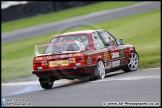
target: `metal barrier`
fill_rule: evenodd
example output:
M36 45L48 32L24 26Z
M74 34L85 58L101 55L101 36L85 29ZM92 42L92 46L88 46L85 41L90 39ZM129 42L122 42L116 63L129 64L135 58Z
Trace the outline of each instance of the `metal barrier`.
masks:
M80 6L86 5L98 2L99 1L66 1L62 2L54 1L40 1L38 2L31 2L27 4L21 5L12 6L8 8L4 9L1 9L1 22L5 22L18 19L34 16L48 13L53 12L54 12L67 9Z

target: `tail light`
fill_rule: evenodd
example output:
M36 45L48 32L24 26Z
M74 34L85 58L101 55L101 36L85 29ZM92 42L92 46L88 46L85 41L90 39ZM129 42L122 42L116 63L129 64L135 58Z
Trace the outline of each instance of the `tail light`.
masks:
M76 53L74 54L72 55L74 56L82 56L82 53Z
M85 63L85 60L83 59L79 61L82 63Z
M35 64L33 62L33 68L35 68Z
M38 67L38 64L37 63L33 63L33 69Z
M69 58L69 63L75 63L75 61L76 63L75 58Z
M41 61L41 66L45 66L45 61Z
M47 67L48 65L47 59L46 61L41 61L41 65L44 66L46 65Z

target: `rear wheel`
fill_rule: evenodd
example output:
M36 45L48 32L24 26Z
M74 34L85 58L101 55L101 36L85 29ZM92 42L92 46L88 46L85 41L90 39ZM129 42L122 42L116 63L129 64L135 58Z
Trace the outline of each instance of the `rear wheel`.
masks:
M39 80L40 84L43 89L48 89L52 88L53 84L54 81L45 81Z
M89 77L89 80L92 81L98 79L98 78L101 79L105 78L105 68L104 64L102 60L99 60L97 63L94 73Z
M133 51L130 53L130 54L129 58L128 63L125 68L122 69L123 71L128 72L137 70L137 69L139 65L139 57L137 53Z

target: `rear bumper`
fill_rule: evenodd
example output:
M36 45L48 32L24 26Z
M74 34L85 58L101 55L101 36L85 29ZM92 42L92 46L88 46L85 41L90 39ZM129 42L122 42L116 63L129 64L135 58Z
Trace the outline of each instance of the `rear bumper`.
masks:
M81 66L70 68L61 68L57 69L43 70L38 70L32 71L32 73L37 75L38 77L51 76L51 77L54 76L62 75L60 76L70 74L75 75L84 74L93 73L96 66L96 63L95 65Z

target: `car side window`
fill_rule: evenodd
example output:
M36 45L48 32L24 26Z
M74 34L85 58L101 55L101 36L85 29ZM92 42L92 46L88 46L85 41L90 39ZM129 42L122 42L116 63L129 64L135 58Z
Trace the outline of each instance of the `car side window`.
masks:
M104 48L104 46L103 42L99 36L96 32L93 32L92 35L93 44L96 50L97 49Z
M116 47L117 44L115 40L108 32L104 31L100 32L99 31L99 35L102 37L106 44L108 43L109 45L107 46L114 46L115 45Z

